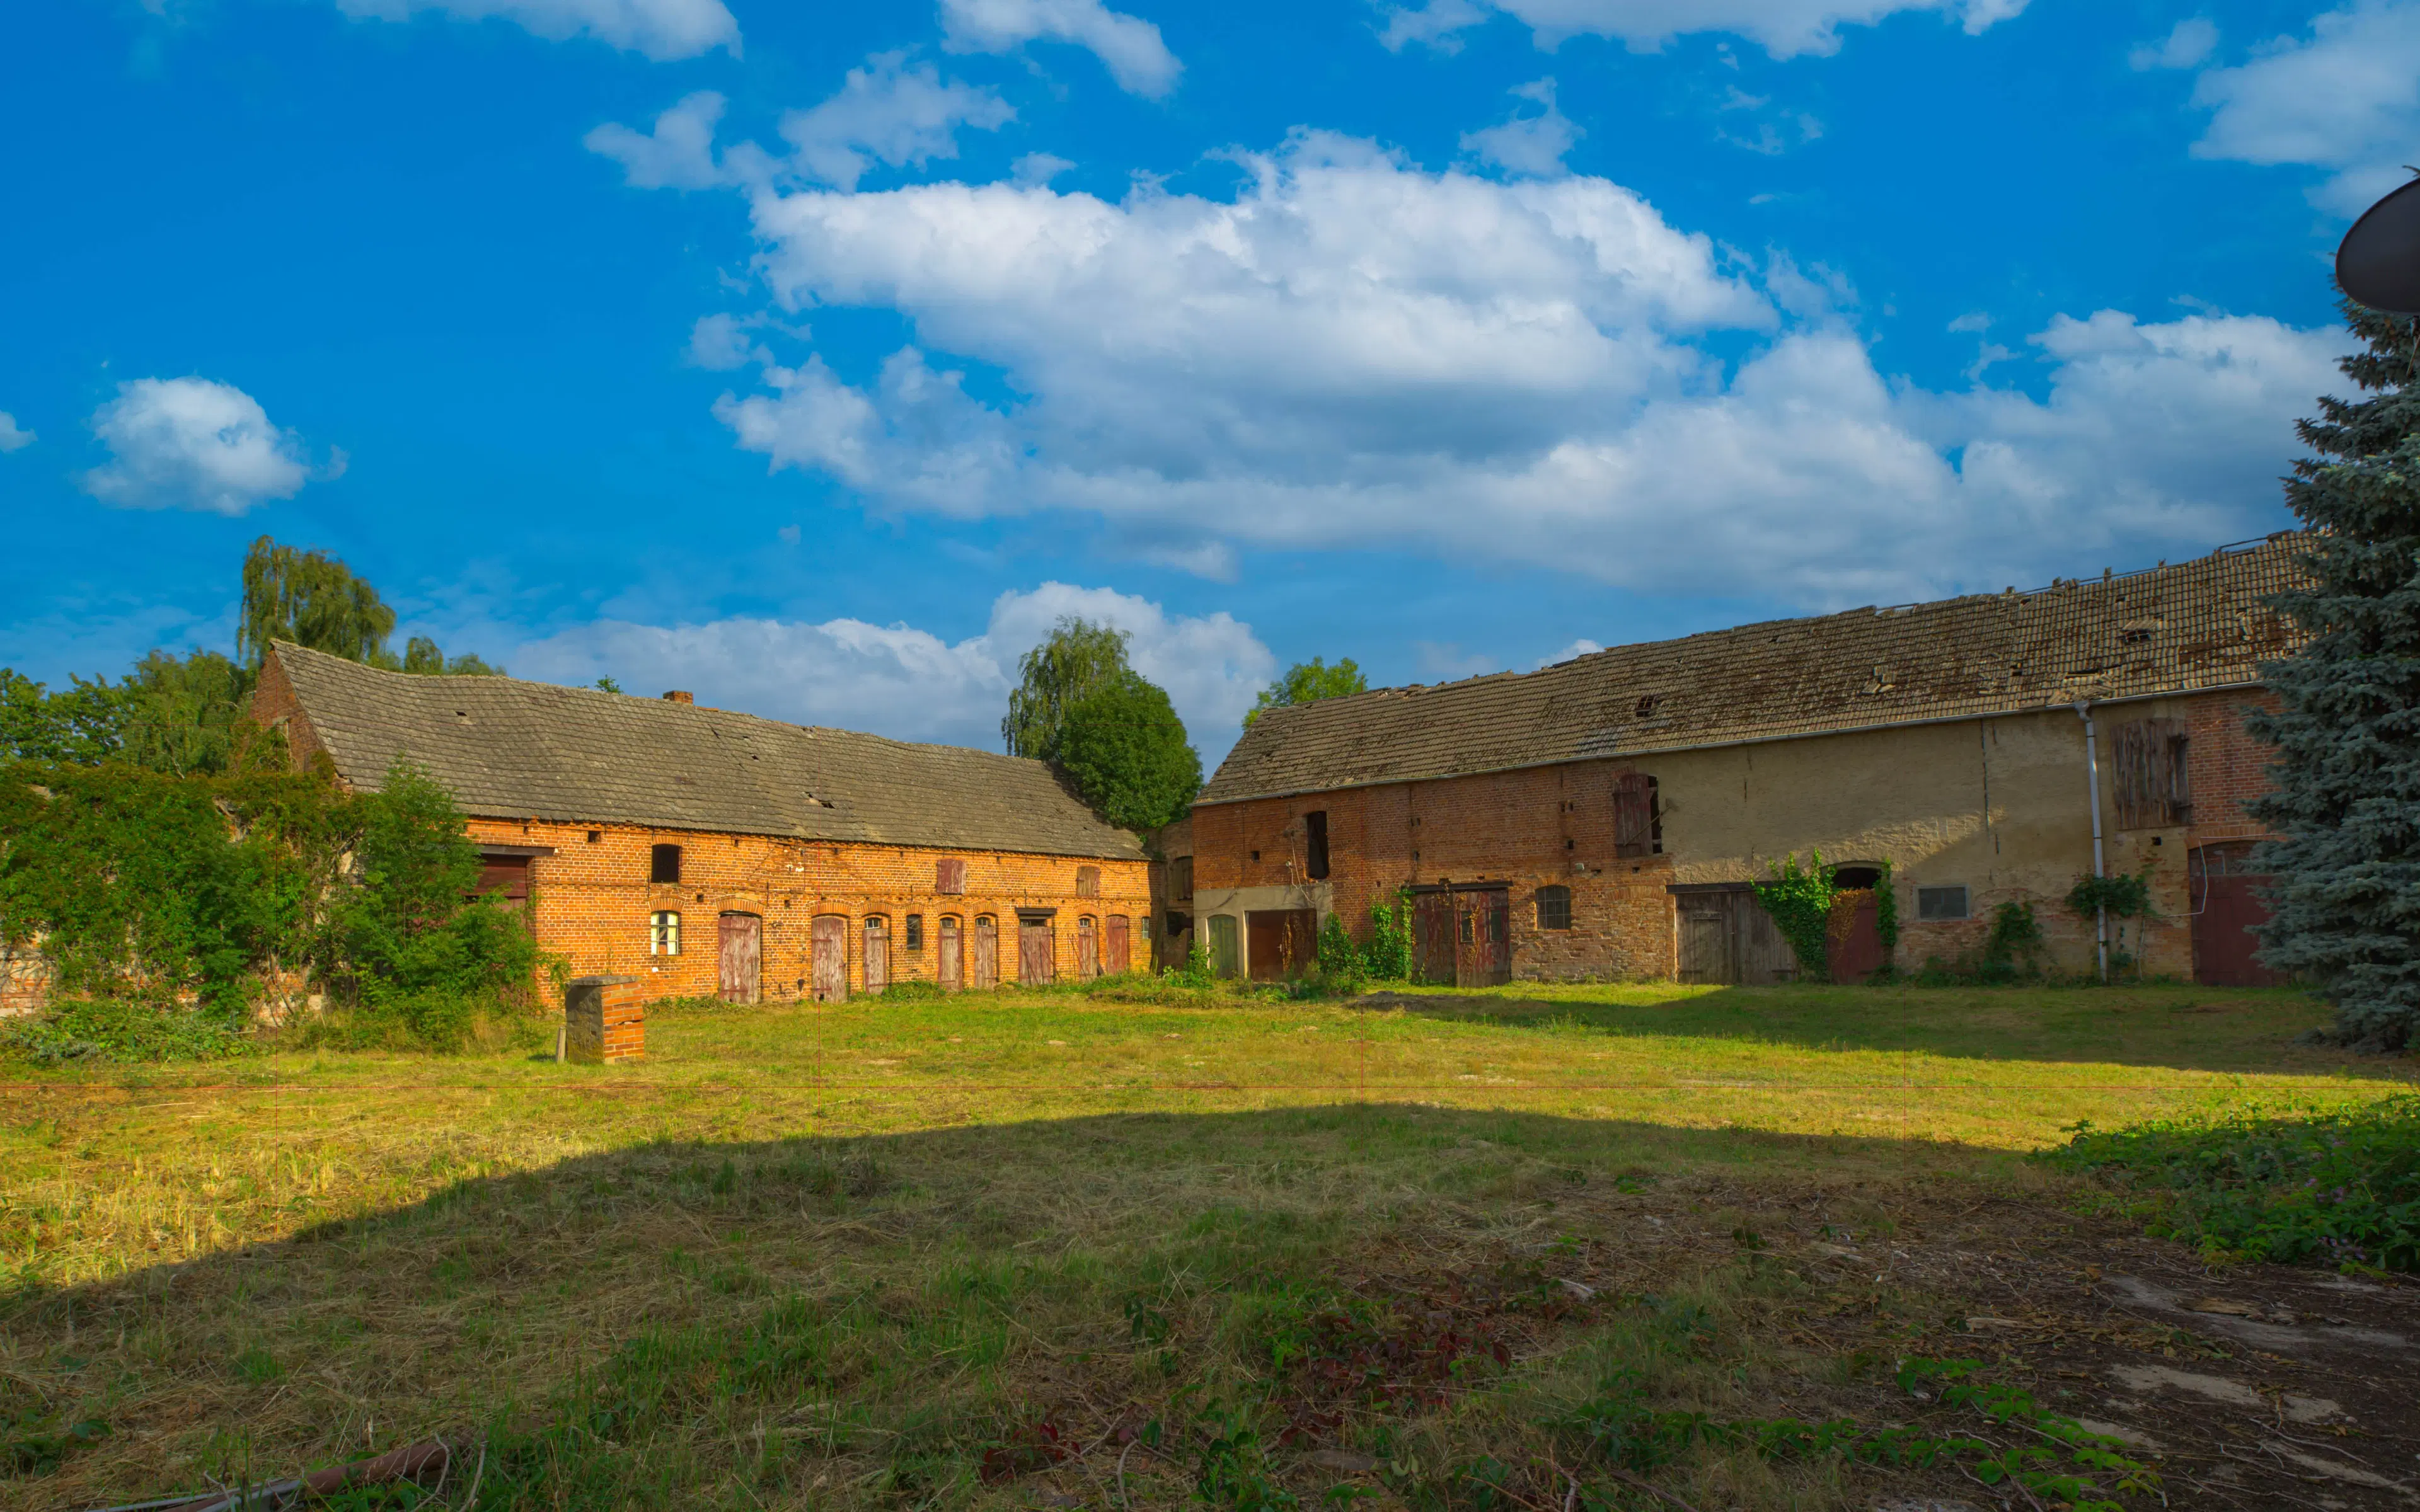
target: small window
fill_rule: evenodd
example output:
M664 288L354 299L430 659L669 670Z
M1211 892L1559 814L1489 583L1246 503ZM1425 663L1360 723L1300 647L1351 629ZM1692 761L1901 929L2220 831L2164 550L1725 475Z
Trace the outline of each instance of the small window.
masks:
M681 915L673 911L656 911L651 916L649 955L676 956L680 954L680 933Z
M905 917L903 948L909 951L920 951L923 947L923 917L919 914L910 914Z
M1948 887L1920 887L1916 889L1918 919L1922 921L1942 921L1962 920L1970 918L1968 888L1963 886Z
M1557 885L1539 887L1536 894L1537 924L1541 930L1567 930L1571 928L1571 896L1569 887Z
M593 844L600 843L602 839L602 831L590 828L586 833L586 843Z
M1312 810L1304 815L1307 842L1307 875L1312 879L1326 879L1329 874L1329 858L1327 815L1326 810Z
M1660 807L1656 778L1645 774L1630 772L1620 774L1615 782L1615 848L1617 856L1627 859L1661 853Z
M1099 896L1100 883L1100 869L1095 866L1081 866L1077 869L1076 885L1076 895L1082 898L1095 898Z
M937 861L936 891L939 894L951 896L963 895L966 890L967 864L963 858L941 858Z
M650 882L657 884L678 884L681 880L681 867L682 846L672 843L657 843L651 847Z

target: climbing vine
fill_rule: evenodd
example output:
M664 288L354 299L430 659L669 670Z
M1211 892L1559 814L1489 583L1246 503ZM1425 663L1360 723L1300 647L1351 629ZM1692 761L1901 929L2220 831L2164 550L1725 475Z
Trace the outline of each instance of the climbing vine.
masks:
M1879 865L1879 876L1875 887L1876 907L1876 933L1882 947L1886 966L1894 960L1899 933L1899 916L1891 863L1885 859Z
M2114 918L2149 918L2156 916L2149 893L2150 868L2148 864L2137 873L2106 877L2080 874L2065 900L2066 907L2080 919L2093 919L2103 910Z
M1754 885L1758 899L1793 951L1807 980L1821 980L1828 979L1826 938L1834 894L1837 869L1823 863L1819 851L1810 851L1809 864L1802 870L1793 852L1776 863L1768 863L1772 880Z

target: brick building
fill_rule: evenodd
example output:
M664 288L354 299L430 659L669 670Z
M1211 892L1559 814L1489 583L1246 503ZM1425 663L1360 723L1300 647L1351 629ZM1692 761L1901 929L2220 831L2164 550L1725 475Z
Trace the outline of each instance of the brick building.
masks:
M454 795L484 859L484 886L527 901L537 939L570 962L574 974L637 974L652 997L717 995L733 1001L840 997L908 980L974 987L1148 969L1152 950L1149 868L1137 837L1101 822L1038 761L778 722L695 705L686 693L653 700L500 677L416 676L384 671L282 643L266 656L251 717L284 733L299 763L325 753L348 787L375 792L398 759L421 765Z
M2241 807L2261 786L2268 752L2242 729L2245 708L2265 702L2255 663L2290 649L2290 630L2262 601L2292 579L2295 541L2289 534L2145 572L1926 604L1758 625L1596 653L1533 672L1384 690L1267 712L1246 733L1207 785L1190 815L1185 912L1221 970L1264 978L1297 970L1329 911L1366 936L1369 903L1411 888L1422 973L1434 980L1590 977L1773 981L1797 965L1749 889L1779 858L1820 851L1847 892L1833 919L1833 974L1858 977L1882 964L1875 888L1887 877L1900 923L1895 964L1910 966L1979 947L2001 903L2031 904L2058 968L2093 968L2097 923L2071 918L2061 900L2094 865L2096 817L2107 875L2146 873L2158 918L2113 922L2107 945L2145 971L2226 983L2265 980L2245 929L2262 917L2245 860L2262 832Z

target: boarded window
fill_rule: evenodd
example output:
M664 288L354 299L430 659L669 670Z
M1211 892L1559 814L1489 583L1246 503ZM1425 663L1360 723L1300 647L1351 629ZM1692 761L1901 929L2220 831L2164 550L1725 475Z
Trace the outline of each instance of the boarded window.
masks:
M909 914L905 918L903 944L907 951L921 951L923 946L923 917L920 914Z
M960 858L941 858L937 861L936 891L940 894L953 896L964 894L966 890L967 862Z
M1919 887L1917 890L1918 918L1922 921L1942 921L1962 920L1970 918L1969 889L1963 886L1940 887Z
M2173 719L2143 719L2117 727L2113 758L2113 795L2118 828L2167 827L2188 823L2191 809L2187 762L2188 738L2183 721Z
M651 846L650 882L657 884L678 884L681 880L681 863L682 846L672 843L658 843Z
M1537 925L1541 930L1567 930L1571 928L1571 893L1568 887L1557 885L1539 887L1536 894Z
M1327 814L1325 810L1312 810L1304 816L1307 843L1307 875L1313 880L1324 879L1329 875L1329 859Z
M1099 897L1100 884L1100 872L1097 866L1081 866L1077 869L1076 888L1077 897L1094 898Z
M658 911L651 914L649 955L675 956L680 954L680 931L681 916L675 911Z
M1660 809L1655 777L1631 771L1617 776L1614 795L1616 856L1622 857L1638 857L1661 853Z

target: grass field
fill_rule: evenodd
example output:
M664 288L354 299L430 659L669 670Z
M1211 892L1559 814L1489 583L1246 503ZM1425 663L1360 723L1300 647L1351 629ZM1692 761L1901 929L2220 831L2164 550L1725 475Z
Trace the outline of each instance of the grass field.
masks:
M1339 1004L1131 986L798 1008L678 1010L651 1018L644 1064L595 1069L512 1056L271 1055L210 1066L10 1072L0 1107L0 1423L18 1436L0 1500L23 1507L97 1506L348 1459L435 1432L485 1436L480 1505L927 1506L1371 1504L1846 1506L1918 1473L1709 1442L1621 1458L1590 1424L1645 1406L1728 1422L1781 1416L1908 1420L1888 1376L1898 1355L1975 1352L1951 1330L1958 1299L1868 1247L2000 1203L2056 1219L2071 1187L2021 1159L2081 1119L2103 1126L2198 1108L2338 1106L2409 1088L2405 1071L2292 1043L2320 1014L2298 995L2176 988L2049 990L1520 988ZM107 1425L91 1444L51 1444L66 1423Z

